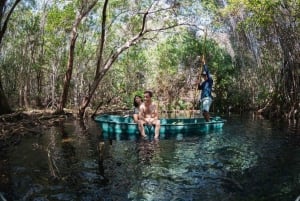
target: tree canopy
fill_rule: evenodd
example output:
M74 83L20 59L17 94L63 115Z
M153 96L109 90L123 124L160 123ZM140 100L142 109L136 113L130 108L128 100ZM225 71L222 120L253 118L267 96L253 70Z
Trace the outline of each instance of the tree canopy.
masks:
M225 112L229 110L242 111L252 109L274 116L295 117L299 114L300 81L299 12L300 5L298 0L280 1L250 1L246 0L240 1L233 0L227 1L168 1L164 0L156 1L146 0L136 1L102 0L50 1L17 0L13 1L1 1L0 31L0 114L9 113L18 108L51 108L61 113L66 108L77 109L82 117L87 107L95 108L103 104L117 104L129 109L132 107L132 97L146 89L152 89L163 110L176 109L196 109L197 93L195 87L201 67L199 56L205 56L214 79L214 112Z

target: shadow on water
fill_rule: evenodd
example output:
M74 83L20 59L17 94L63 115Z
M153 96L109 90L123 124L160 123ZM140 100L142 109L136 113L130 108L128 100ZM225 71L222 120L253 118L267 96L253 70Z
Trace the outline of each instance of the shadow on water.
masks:
M238 181L239 187L236 192L234 200L296 200L296 198L300 198L300 176L299 172L300 168L300 135L299 122L270 122L260 118L256 117L253 119L247 119L243 124L246 128L244 131L244 137L247 137L242 142L252 141L252 146L250 149L249 143L240 144L241 148L236 147L231 150L230 157L236 157L235 161L244 160L245 163L248 159L249 161L248 165L243 168L242 172L240 168L233 168L229 171L226 171L226 178L234 178L235 181ZM243 159L241 152L242 149L247 150L248 156ZM231 186L226 184L225 189L231 190ZM229 155L224 153L224 150L222 150L222 155ZM231 160L226 159L227 162Z
M179 134L166 135L155 141L151 135L145 139L136 136L130 137L123 134L103 139L97 124L93 121L82 122L78 121L65 122L56 127L46 130L39 136L24 137L19 145L12 148L6 155L7 161L6 172L1 172L9 177L9 188L0 188L1 194L9 200L19 201L24 200L54 201L75 200L85 201L106 200L159 200L163 201L176 200L197 200L212 201L227 200L242 201L295 200L300 194L300 141L299 126L296 122L284 123L272 122L252 116L227 116L227 121L222 130L200 133Z
M73 122L66 122L44 131L45 133L38 137L24 137L20 145L12 148L7 157L10 162L12 186L13 191L12 196L8 196L10 200L97 200L101 197L98 188L102 181L101 175L98 173L97 146L98 136L90 133L90 128L87 128L77 120Z
M287 140L291 143L296 145L300 145L300 120L298 121L294 121L290 120L288 123L288 138Z

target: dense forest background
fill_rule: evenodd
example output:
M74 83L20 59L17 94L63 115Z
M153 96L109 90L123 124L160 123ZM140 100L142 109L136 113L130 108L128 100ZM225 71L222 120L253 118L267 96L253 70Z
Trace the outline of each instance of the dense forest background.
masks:
M49 108L53 109L58 113L62 113L67 108L78 110L79 116L83 116L86 110L115 105L125 109L131 109L133 97L147 89L153 90L162 110L185 109L193 109L197 108L198 92L195 85L201 71L201 57L204 55L214 80L214 93L213 112L218 113L231 111L236 112L254 110L269 117L282 118L299 118L300 100L300 32L299 28L300 16L300 0L222 0L194 0L73 0L69 1L59 0L2 0L0 4L0 114L6 114L20 109Z

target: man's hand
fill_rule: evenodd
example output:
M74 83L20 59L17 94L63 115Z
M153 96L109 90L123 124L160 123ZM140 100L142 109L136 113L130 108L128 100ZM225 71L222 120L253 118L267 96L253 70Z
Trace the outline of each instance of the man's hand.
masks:
M153 124L153 120L154 121L156 120L153 118L148 118L144 121L148 124Z

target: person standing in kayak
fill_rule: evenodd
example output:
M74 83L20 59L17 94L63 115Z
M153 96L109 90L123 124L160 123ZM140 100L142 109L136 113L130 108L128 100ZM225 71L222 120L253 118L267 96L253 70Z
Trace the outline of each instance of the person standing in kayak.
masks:
M213 80L211 76L205 61L204 57L202 60L203 64L203 72L201 73L201 77L203 80L200 84L200 81L198 85L198 90L201 90L201 94L199 99L200 109L206 121L209 122L210 120L210 115L209 113L210 107L212 103L212 98L211 91L212 93Z

